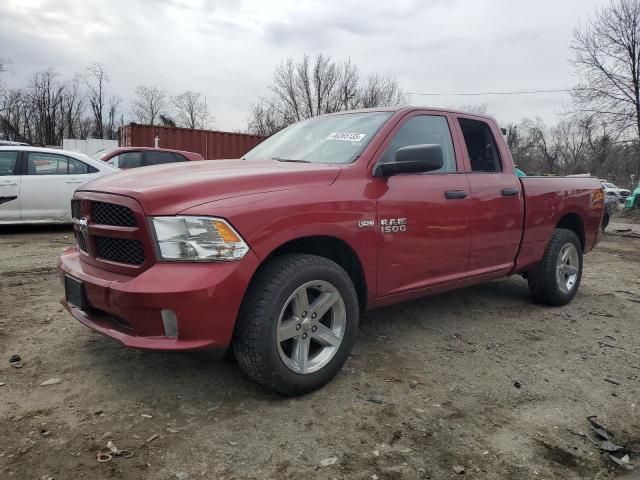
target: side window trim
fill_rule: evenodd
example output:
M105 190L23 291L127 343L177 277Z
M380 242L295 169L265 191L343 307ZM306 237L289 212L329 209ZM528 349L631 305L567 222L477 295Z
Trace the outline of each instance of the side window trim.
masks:
M25 176L28 174L27 160L27 156L28 152L26 151L19 151L18 154L18 165L16 171L16 175Z

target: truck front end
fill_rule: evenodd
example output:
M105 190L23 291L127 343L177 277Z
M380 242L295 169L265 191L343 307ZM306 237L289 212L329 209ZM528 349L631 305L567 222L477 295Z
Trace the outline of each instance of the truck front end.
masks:
M119 341L128 347L163 350L191 350L205 348L225 350L231 341L235 320L247 285L258 264L257 258L242 238L226 220L213 217L168 216L158 217L147 216L139 202L127 196L89 191L76 192L72 205L74 231L77 245L66 250L60 260L59 271L65 290L63 304L72 316L87 326Z

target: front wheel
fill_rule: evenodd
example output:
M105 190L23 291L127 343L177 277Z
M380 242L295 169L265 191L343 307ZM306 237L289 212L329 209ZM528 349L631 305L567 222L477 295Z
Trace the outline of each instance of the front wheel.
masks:
M359 315L358 300L352 281L346 272L334 262L326 258L312 255L292 254L275 258L262 268L251 283L242 306L234 334L233 349L240 366L251 379L282 395L300 395L320 388L333 378L346 361L355 341Z
M573 231L566 229L558 228L554 232L541 261L533 270L529 271L527 277L530 291L537 302L554 306L560 306L568 304L576 294L580 284L583 266L583 258L581 242Z

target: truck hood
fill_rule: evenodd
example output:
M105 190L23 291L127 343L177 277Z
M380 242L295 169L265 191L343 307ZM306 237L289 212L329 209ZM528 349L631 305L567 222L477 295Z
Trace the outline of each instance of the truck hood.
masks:
M142 206L145 212L150 215L164 214L171 215L201 204L222 199L267 192L297 189L328 185L334 182L342 169L336 165L283 162L272 160L256 161L234 160L212 160L208 161L175 163L131 169L97 179L82 186L79 190L108 193L127 196L136 199Z

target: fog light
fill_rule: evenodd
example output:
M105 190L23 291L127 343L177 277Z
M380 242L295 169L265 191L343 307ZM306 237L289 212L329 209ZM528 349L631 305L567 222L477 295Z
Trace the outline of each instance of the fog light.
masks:
M161 314L165 335L167 337L172 338L176 338L178 335L178 324L177 317L174 311L169 309L162 309Z

